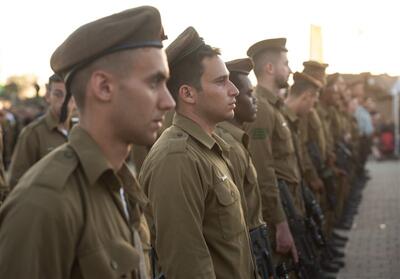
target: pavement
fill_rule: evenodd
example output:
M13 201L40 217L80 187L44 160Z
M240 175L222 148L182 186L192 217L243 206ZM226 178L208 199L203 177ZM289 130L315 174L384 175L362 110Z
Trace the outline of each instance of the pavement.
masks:
M363 194L363 198L359 208L359 212L355 219L352 230L348 232L341 231L339 232L349 237L349 241L345 248L346 255L344 260L347 265L340 272L337 278L342 279L393 279L400 278L400 161L385 161L381 162L371 161L367 165L371 178L368 182Z

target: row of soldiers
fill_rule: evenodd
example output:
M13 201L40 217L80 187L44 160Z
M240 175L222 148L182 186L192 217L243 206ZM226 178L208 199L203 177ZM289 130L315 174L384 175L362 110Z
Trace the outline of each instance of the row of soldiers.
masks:
M349 229L363 183L359 179L364 163L357 159L358 137L357 125L352 116L353 99L345 94L343 78L337 73L326 77L325 70L328 65L310 61L304 63L304 70L293 74L294 84L288 90L288 78L292 74L287 57L286 38L264 40L253 45L246 51L249 57L226 62L221 59L220 50L205 43L193 27L189 27L164 50L162 43L165 37L158 10L147 6L130 9L86 24L75 31L56 49L51 58L51 66L56 74L50 78L48 95L54 97L47 114L25 128L20 135L10 168L10 192L0 208L0 274L6 278L242 278L334 278L326 271L335 272L344 264L340 259L344 254L336 247L343 247L347 239L333 231L336 226ZM139 177L138 182L126 164L133 143L133 157ZM70 130L71 110L76 103L79 113L79 123ZM255 90L248 75L253 70L257 79Z

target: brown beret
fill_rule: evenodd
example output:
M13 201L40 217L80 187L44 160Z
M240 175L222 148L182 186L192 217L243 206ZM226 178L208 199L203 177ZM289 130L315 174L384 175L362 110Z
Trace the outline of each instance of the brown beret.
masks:
M306 81L312 84L318 88L320 88L323 86L322 82L321 82L315 78L305 73L295 72L293 75L293 79L295 83L298 81L303 80L301 81Z
M170 68L176 65L180 62L186 57L193 53L198 49L205 44L203 38L202 39L194 28L190 26L183 31L166 49L166 52Z
M252 58L259 53L266 50L276 50L283 51L287 52L288 51L286 47L286 38L275 38L273 39L269 39L257 42L250 47L247 52L247 55Z
M108 54L124 50L137 48L148 47L163 48L162 40L166 39L161 22L160 12L155 8L150 6L142 6L117 13L86 24L80 27L71 34L54 52L50 60L51 67L55 73L63 77L66 85L67 93L63 105L61 109L60 122L64 122L67 115L67 108L71 95L69 87L75 73L97 59Z
M251 60L248 58L244 58L242 59L238 59L227 62L226 61L226 66L229 71L232 72L240 73L246 75L248 75L253 68L253 66Z
M303 68L303 73L305 73L317 79L324 85L326 84L326 76L325 71L328 66L328 64L322 63L316 62L318 61L314 61L310 60L312 61L307 61L303 63L304 69Z
M74 73L100 57L115 52L133 48L150 47L162 48L162 40L165 39L159 11L155 8L150 6L142 6L117 13L86 24L80 27L76 30L56 49L51 58L50 63L54 72L62 76L67 83Z

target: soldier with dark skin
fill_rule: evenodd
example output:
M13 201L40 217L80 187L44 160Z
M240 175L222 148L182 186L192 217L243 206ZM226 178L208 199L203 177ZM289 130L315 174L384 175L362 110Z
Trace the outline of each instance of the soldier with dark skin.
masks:
M53 75L49 78L48 91L45 98L49 106L48 111L45 116L41 117L24 128L18 138L16 146L13 155L10 167L10 179L9 184L11 189L15 187L19 180L27 170L42 158L53 150L67 141L71 113L75 105L73 99L71 99L68 108L68 118L60 124L59 119L62 105L64 101L66 93L65 84L61 77Z
M238 91L229 79L229 73L217 49L205 44L193 27L189 27L168 46L167 53L171 74L168 86L177 104L172 126L165 130L150 151L142 167L139 178L150 201L153 212L149 222L154 231L153 243L158 257L158 264L165 277L177 279L196 278L202 279L255 278L255 269L250 246L250 240L242 207L240 192L234 182L232 166L229 160L229 145L214 133L217 123L232 119Z
M236 98L236 107L234 111L234 119L217 124L216 133L231 146L230 154L230 160L234 170L234 180L241 193L242 200L242 204L249 230L254 229L264 224L262 216L261 205L261 199L257 179L257 174L247 147L249 141L247 133L243 129L244 123L254 121L256 117L257 108L255 96L253 94L253 87L248 76L252 68L252 64L250 58L245 58L232 61L225 63L230 73L229 78L232 82L239 90L239 94Z
M64 103L65 110L70 95L74 96L80 115L80 122L71 131L68 142L55 150L28 170L10 194L0 210L0 273L2 277L19 279L88 278L108 279L113 278L150 279L146 246L150 241L146 238L147 224L143 213L149 203L124 161L129 153L131 143L149 145L154 142L166 111L173 108L175 104L166 86L169 73L166 55L162 48L164 35L159 12L154 7L144 6L131 9L85 24L72 33L54 52L51 59L51 68L64 78L68 94Z
M245 126L250 136L249 148L258 175L258 179L262 200L262 209L264 219L271 228L271 241L275 245L276 253L275 258L279 260L279 254L284 255L290 253L297 263L298 258L297 251L286 218L281 202L277 185L277 178L287 178L299 182L299 172L289 129L286 121L280 110L283 104L278 94L282 88L288 88L287 81L291 71L288 65L286 39L281 38L265 40L257 43L250 47L247 53L252 60L257 81L255 92L258 103L257 119ZM286 163L290 161L290 166Z

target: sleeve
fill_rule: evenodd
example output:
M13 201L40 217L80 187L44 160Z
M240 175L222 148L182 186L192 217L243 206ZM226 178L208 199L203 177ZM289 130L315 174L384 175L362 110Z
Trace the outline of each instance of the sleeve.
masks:
M215 278L212 260L203 233L202 225L205 208L205 190L203 190L201 174L197 171L197 163L186 154L180 153L166 155L165 159L155 162L155 167L143 169L139 179L144 188L148 190L148 195L153 211L153 223L155 231L155 246L160 267L166 278L184 279L183 278L210 279Z
M60 218L63 214L61 208L51 208L43 203L34 202L39 200L43 201L43 198L37 199L34 194L29 193L29 200L15 199L12 194L0 210L0 273L2 278L25 279L25 278L38 279L69 278L70 274L70 270L73 264L75 244L74 233L74 226L64 218ZM58 202L48 202L54 205Z
M38 138L34 132L29 128L25 128L21 133L18 139L17 144L12 157L10 168L10 174L9 185L12 190L15 187L19 180L28 169L39 160L39 155L36 147L38 146L39 142Z
M256 121L247 126L247 131L250 137L249 150L252 156L252 159L257 172L258 181L262 200L262 210L265 221L269 224L277 224L286 220L286 218L280 198L279 190L277 186L277 179L273 165L272 136L275 121L273 112L268 113L268 111L260 108Z

